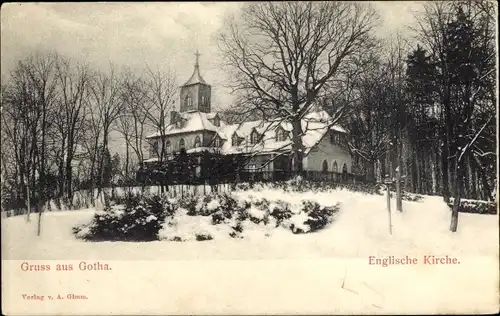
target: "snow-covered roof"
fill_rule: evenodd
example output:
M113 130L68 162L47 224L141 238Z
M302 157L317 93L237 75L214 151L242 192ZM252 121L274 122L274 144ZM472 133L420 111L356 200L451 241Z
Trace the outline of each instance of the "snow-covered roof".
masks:
M166 128L165 135L171 135L192 132L200 131L205 130L209 131L218 132L220 128L226 125L222 122L220 122L221 127L216 126L211 122L215 117L218 113L205 113L197 111L192 112L178 113L177 115L183 120L181 128L176 127L175 124L169 124ZM157 132L146 137L147 138L153 138L162 136L160 132Z
M215 132L224 141L220 149L222 154L255 153L270 153L291 150L292 144L291 138L292 124L287 121L279 120L267 121L259 120L227 125L220 121L220 127L213 125L212 121L217 114L215 113L189 112L185 113L178 113L184 122L181 128L177 128L174 124L168 126L164 135L171 135L183 133L202 131L202 130ZM302 140L306 154L320 141L329 130L333 130L343 133L347 133L343 128L337 125L332 125L332 118L324 111L310 113L303 118L301 122L303 131ZM278 127L289 133L287 137L284 141L277 141L276 134ZM254 130L260 134L262 139L255 144L251 144L251 134ZM235 133L241 140L239 145L232 146L232 138ZM202 148L187 149L188 153L201 151ZM160 133L155 133L146 138L160 137Z
M276 120L270 121L257 120L255 121L250 121L239 124L227 125L219 129L218 133L221 138L226 140L222 146L221 151L226 154L232 154L250 152L269 153L290 150L292 146L291 133L293 125L289 122ZM329 129L343 133L347 133L343 128L337 125L330 126L332 122L332 118L324 111L310 113L303 118L301 122L303 132L302 139L304 147L306 153L320 141ZM283 141L276 140L276 133L278 126L289 133L287 139ZM262 136L262 140L255 144L250 144L251 134L254 130ZM232 146L232 137L234 133L243 140L236 146Z

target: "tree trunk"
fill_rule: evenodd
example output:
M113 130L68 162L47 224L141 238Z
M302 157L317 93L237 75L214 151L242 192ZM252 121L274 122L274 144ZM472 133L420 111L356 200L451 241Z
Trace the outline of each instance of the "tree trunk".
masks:
M477 187L478 183L477 172L477 167L476 169L470 160L469 161L469 166L471 170L471 198L474 199L478 199L478 196L477 191L478 193Z
M27 222L28 222L32 221L30 219L31 208L30 197L30 191L29 187L26 188L27 194Z
M435 162L433 153L430 154L429 159L431 166L431 175L432 181L431 194L434 195L436 194L437 190L437 175L436 164Z
M450 198L449 187L449 181L448 174L449 170L448 157L449 156L447 144L444 144L441 159L442 182L442 192L443 198L446 203L449 203Z
M455 175L454 180L455 178L454 195L453 193L454 201L451 219L450 229L452 232L456 232L458 227L458 219L460 202L462 186L463 182L463 172L457 159L456 163L455 164Z
M416 164L415 166L416 184L416 193L422 193L422 189L421 170L421 164L419 151L417 150L415 154L415 160Z
M127 181L130 179L129 174L129 143L127 140L126 144L126 148L125 165L125 179L127 179Z
M302 175L303 171L303 153L302 132L302 128L300 119L295 119L292 123L292 149L294 161L293 168L294 172L298 175Z

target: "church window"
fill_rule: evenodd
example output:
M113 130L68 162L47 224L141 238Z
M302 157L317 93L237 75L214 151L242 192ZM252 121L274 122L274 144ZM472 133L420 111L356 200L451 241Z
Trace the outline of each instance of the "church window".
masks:
M333 132L332 132L330 136L331 143L336 145L340 145L341 141L341 135L339 133Z
M151 143L150 151L150 155L153 156L158 156L159 152L158 151L158 142L159 144L158 140L154 140L152 144Z
M254 130L251 134L251 138L250 140L251 144L257 144L259 140L259 133Z
M332 171L334 172L338 172L338 166L336 161L334 161L332 165Z
M220 125L220 120L218 116L216 116L213 120L215 126L219 127Z
M221 147L222 144L221 139L219 136L216 136L214 139L214 147Z
M201 105L205 105L205 96L202 96L201 99Z
M287 133L283 128L279 127L278 128L276 132L276 140L279 141L285 141L287 137Z
M184 108L187 109L189 105L190 101L190 98L187 94L184 100Z
M182 137L179 141L179 150L183 149L184 147L185 149L185 141Z
M201 141L199 136L196 136L194 143L194 148L202 147L201 146Z
M165 153L167 154L171 152L171 142L170 140L166 140L165 145L166 146L165 149Z
M344 163L342 170L342 172L345 173L343 174L348 173L348 168L346 163Z
M322 166L322 172L327 172L328 170L328 164L327 160L324 160Z
M239 138L237 134L235 132L232 137L232 146L238 146L239 144Z

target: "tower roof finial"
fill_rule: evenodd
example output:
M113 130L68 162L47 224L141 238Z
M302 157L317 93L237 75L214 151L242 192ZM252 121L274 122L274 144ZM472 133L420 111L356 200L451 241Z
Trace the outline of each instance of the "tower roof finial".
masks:
M199 67L199 56L202 54L199 54L198 49L195 54L196 58L196 60L195 67Z
M188 81L184 84L184 86L193 84L198 83L206 84L206 83L202 77L201 77L199 69L199 56L202 54L200 54L197 49L195 54L196 58L196 61L193 74L192 75Z

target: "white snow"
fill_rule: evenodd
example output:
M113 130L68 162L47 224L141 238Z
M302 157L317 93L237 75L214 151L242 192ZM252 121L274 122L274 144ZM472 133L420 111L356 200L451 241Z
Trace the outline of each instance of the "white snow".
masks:
M305 199L316 201L322 205L340 205L340 211L334 222L322 230L312 233L296 235L272 222L266 225L245 221L240 238L227 237L235 221L212 226L210 216L188 216L185 210L179 212L161 232L162 241L146 242L86 242L78 240L72 235L71 228L76 225L89 222L95 209L43 213L41 236L36 236L37 214L32 214L31 223L26 223L25 216L17 216L1 220L3 259L32 260L135 260L164 261L163 266L180 259L184 267L189 262L203 264L203 282L216 282L211 284L199 283L200 290L204 286L211 289L203 292L210 304L218 291L211 290L212 286L229 293L244 284L251 298L259 295L253 290L257 282L264 282L262 289L271 286L276 296L272 300L260 302L275 313L290 311L316 311L313 306L318 306L318 312L329 313L320 306L339 308L338 313L401 313L410 309L417 313L458 312L480 313L494 310L498 303L498 216L460 213L458 233L449 232L450 210L440 197L425 196L420 202L403 202L404 213L395 212L395 202L392 198L392 236L389 231L385 196L368 195L346 191L292 193L269 188L259 191L239 191L234 193L240 198L267 198L272 204L279 200L298 206ZM383 258L390 256L413 256L421 259L426 255L457 257L461 264L432 266L427 265L379 267L367 264L369 256ZM290 285L296 291L306 285L315 298L290 302L287 289ZM234 305L223 310L241 314L244 302L230 296ZM162 272L155 269L155 280L174 279L170 268ZM197 234L210 234L214 240L195 241ZM122 277L131 282L138 282L133 273L124 273ZM203 311L218 313L208 303ZM295 212L294 221L306 215ZM161 313L156 307L158 303L152 302L151 309ZM235 287L222 287L232 280ZM175 236L186 242L172 242ZM212 273L218 275L211 281L207 280ZM190 276L197 275L197 270L190 270ZM265 278L259 276L259 271L267 273ZM242 281L248 275L248 283ZM196 311L184 306L184 310ZM163 309L165 313L175 309ZM288 294L282 297L281 290Z
M248 212L252 217L260 220L264 219L267 213L265 210L262 210L257 208L253 206L248 210Z
M219 201L218 199L214 199L210 201L207 205L207 210L212 211L217 209L220 205Z
M304 223L311 218L304 212L300 212L299 214L294 214L290 219L291 224L293 224L294 230L300 229L301 230L304 232L308 232L310 231L310 227Z

